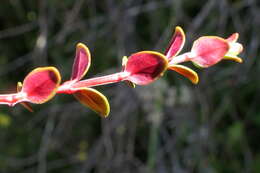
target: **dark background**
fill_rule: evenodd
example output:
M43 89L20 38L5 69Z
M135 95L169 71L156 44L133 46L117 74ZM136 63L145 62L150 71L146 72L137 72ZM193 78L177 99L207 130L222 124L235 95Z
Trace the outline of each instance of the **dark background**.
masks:
M203 173L260 172L260 151L259 147L260 127L260 101L259 82L260 64L258 60L260 37L260 12L258 0L66 0L1 0L0 7L0 93L15 93L16 83L23 80L27 73L39 66L56 66L61 72L63 81L69 79L75 51L76 44L81 41L89 46L92 56L92 64L85 78L112 73L121 70L121 57L143 50L164 51L176 25L180 25L186 33L187 39L183 52L190 50L193 41L203 35L215 35L226 37L235 32L241 33L239 41L245 46L242 55L244 64L224 61L208 69L198 69L187 63L200 74L200 82L197 86L173 71L168 71L163 78L150 85L133 89L122 83L104 86L96 88L108 97L111 107L109 118L103 119L89 109L81 105L71 95L59 95L44 105L33 105L35 112L31 113L19 105L12 108L0 105L0 173L7 173L155 173L181 173L198 172Z

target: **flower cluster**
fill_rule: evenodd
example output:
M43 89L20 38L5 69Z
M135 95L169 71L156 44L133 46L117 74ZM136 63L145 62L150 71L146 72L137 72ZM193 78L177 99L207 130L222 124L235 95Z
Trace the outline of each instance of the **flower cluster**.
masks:
M190 51L180 54L185 42L185 34L181 27L177 26L174 32L171 40L164 54L153 51L143 51L132 54L127 59L126 55L122 60L122 71L113 74L82 80L90 67L91 63L91 55L87 46L81 43L77 44L76 49L76 53L72 69L72 74L69 80L61 84L61 79L59 71L54 67L43 67L37 68L28 74L22 83L18 81L17 88L17 92L12 94L6 94L0 95L0 104L5 104L11 106L21 103L26 108L30 111L33 111L29 103L41 104L46 102L55 96L55 94L72 94L79 102L93 110L103 117L108 116L110 109L109 102L105 96L93 87L103 85L124 81L133 87L136 85L146 85L151 83L163 75L166 70L173 70L187 78L193 83L197 84L199 80L197 73L188 67L180 64L185 62L190 61L197 67L206 68L214 65L222 60L232 60L239 63L242 63L242 59L236 55L243 51L243 46L237 42L239 36L236 32L226 39L215 36L204 36L199 38L194 42Z

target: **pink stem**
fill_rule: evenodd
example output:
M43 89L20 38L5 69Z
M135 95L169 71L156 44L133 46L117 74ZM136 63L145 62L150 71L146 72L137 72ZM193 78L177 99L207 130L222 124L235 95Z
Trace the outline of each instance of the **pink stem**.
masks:
M129 73L127 72L118 72L120 73L116 73L104 76L92 78L80 81L74 82L75 81L70 81L66 82L58 88L57 94L58 93L65 93L70 94L76 91L73 91L73 89L84 87L92 87L96 86L109 84L119 82L125 80L126 80L129 75Z
M169 63L169 65L172 65L182 63L188 61L190 61L191 57L191 52L187 52L187 53L182 54L173 58L172 59Z
M0 95L0 104L7 104L9 106L13 106L18 103L22 101L23 98L22 97L20 92L18 93L8 94L4 94Z
M87 87L91 87L96 86L109 84L119 82L126 79L129 75L129 73L125 72L118 72L120 73L116 73L109 75L98 77L93 78L81 81L78 82L72 85L73 88Z

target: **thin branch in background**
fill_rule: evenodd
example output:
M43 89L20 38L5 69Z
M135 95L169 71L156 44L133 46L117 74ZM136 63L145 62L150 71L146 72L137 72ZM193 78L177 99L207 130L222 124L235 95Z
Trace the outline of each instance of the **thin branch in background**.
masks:
M79 1L75 1L73 8L68 12L67 13L65 17L65 21L64 24L60 30L56 37L56 42L59 44L63 42L66 37L75 27L75 23L79 17L81 9L85 6L83 5L85 1L86 0L77 0Z
M200 27L202 27L203 23L206 19L210 13L212 9L213 10L214 9L216 1L214 0L208 0L208 1L202 8L199 13L198 13L190 24L187 31L187 35L190 36L187 38L194 38L195 34Z
M48 2L44 0L43 1L39 1L39 15L38 20L39 28L39 32L38 36L36 40L34 51L32 58L33 58L33 63L36 65L34 66L38 66L38 64L46 65L47 63L47 49L48 39L49 25L48 6Z
M31 23L27 23L19 26L16 26L12 28L5 29L0 31L0 39L4 39L12 37L16 37L22 34L26 34L24 33L29 32L37 28L38 25L37 22L29 22Z
M37 172L40 173L46 173L47 171L47 156L50 144L51 144L52 135L55 125L55 120L56 116L53 116L56 114L49 116L48 117L48 118L44 131L42 138L41 144L40 147L38 154L38 165Z
M0 66L0 76L3 76L15 71L19 68L23 67L26 63L30 62L31 60L32 53L27 53L29 54L26 54L20 57L14 58L16 59L11 62L3 66Z

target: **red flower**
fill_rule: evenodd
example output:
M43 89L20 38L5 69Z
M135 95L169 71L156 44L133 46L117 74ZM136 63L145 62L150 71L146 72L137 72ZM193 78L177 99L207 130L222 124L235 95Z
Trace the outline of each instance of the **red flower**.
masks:
M17 88L18 92L13 94L8 94L0 95L0 104L6 104L10 106L13 106L18 103L23 103L24 106L31 111L32 111L28 104L24 102L28 102L37 104L41 104L46 102L52 98L56 93L56 91L60 83L60 75L57 69L53 67L39 67L41 68L37 68L28 74L25 78L23 82L23 86L20 82Z

